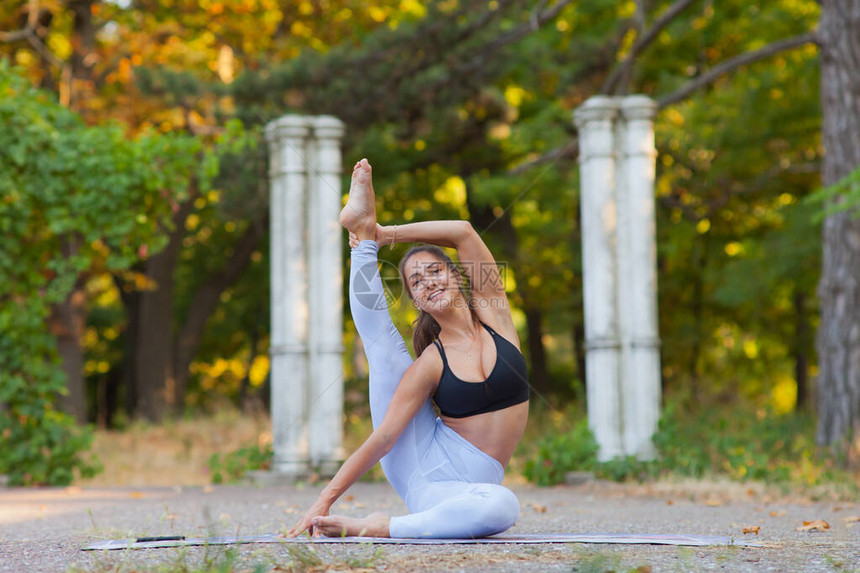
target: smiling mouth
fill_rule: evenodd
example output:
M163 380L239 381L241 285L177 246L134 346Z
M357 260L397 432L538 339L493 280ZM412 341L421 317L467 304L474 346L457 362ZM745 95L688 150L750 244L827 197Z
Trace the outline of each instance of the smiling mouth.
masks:
M434 302L440 298L445 291L445 289L437 289L428 296L428 300L432 302Z

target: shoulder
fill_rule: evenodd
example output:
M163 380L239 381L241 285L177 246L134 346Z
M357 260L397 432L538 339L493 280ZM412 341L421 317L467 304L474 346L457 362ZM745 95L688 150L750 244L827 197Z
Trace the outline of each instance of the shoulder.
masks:
M435 344L430 344L416 359L407 371L415 381L421 385L428 385L435 391L443 371L443 361L439 351Z
M510 311L504 312L494 312L491 310L485 310L485 312L477 312L479 318L483 324L491 328L498 334L510 342L519 350L521 350L521 346L518 334Z

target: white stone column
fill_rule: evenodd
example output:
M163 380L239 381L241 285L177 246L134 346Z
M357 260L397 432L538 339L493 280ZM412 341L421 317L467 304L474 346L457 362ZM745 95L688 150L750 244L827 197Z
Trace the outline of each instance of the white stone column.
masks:
M342 253L343 231L338 222L341 205L341 162L340 141L344 132L344 124L332 115L313 118L313 134L311 145L313 171L309 174L310 186L310 208L309 213L311 232L308 248L311 281L310 298L311 365L310 386L311 401L309 406L310 454L312 465L322 474L333 475L343 458L342 441L343 415L343 326L342 322L343 300Z
M583 293L584 304L587 400L589 424L600 447L598 457L602 460L611 459L623 453L623 444L620 432L619 359L620 346L615 288L617 277L615 250L617 222L615 195L615 157L613 124L617 111L612 97L592 97L574 112L574 120L579 132L582 235Z
M655 453L651 439L657 428L660 402L660 370L656 291L656 253L654 211L655 152L652 120L657 106L643 95L620 98L597 96L586 101L574 114L574 122L579 129L586 367L586 379L589 423L600 447L598 458L604 461L620 455L634 455L642 459L652 459Z
M629 374L622 376L622 393L625 405L624 439L626 452L642 459L652 459L656 454L651 438L657 429L660 411L661 393L660 345L658 325L656 256L655 189L655 173L656 151L654 144L653 118L656 113L656 102L644 96L630 96L620 100L620 112L625 124L624 137L618 144L624 159L624 184L618 187L624 194L623 202L626 215L628 265L623 273L624 298L630 301L627 333L622 342L627 351L626 363Z
M304 117L288 115L268 124L265 129L270 153L270 252L271 320L270 348L271 364L271 411L274 455L272 471L283 475L298 477L307 474L309 457L307 415L308 355L308 271L305 250L307 239L305 216L307 187L305 143L310 130Z

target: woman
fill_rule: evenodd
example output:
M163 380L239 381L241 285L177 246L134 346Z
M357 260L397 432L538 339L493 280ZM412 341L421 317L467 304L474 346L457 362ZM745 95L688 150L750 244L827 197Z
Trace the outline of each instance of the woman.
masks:
M491 253L469 223L462 221L423 222L390 227L377 226L370 164L363 158L354 168L348 202L341 214L341 224L351 232L350 305L355 324L364 345L369 365L370 406L374 431L349 458L289 534L295 536L308 529L313 535L418 538L459 538L482 537L503 531L514 525L520 506L513 492L501 486L504 470L524 430L527 418L529 391L526 368L503 285ZM413 340L417 358L413 361L385 306L376 302L385 300L377 264L378 247L398 242L420 242L454 248L471 284L469 297L462 291L459 270L439 247L426 245L413 248L401 259L400 270L405 289L419 313ZM328 514L332 503L377 462L410 511L409 515L392 517L376 512L361 520ZM369 284L370 292L355 293L355 286ZM434 413L433 399L441 411L439 419Z

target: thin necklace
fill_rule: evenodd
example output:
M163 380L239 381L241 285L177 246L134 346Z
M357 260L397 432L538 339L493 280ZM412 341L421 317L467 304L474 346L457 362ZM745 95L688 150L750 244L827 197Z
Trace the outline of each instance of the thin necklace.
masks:
M465 354L467 360L471 360L472 357L471 350L477 338L480 333L478 331L473 338L471 343L465 351L456 348L450 345L448 348L456 351L462 354Z

